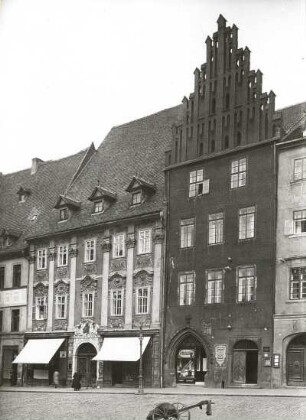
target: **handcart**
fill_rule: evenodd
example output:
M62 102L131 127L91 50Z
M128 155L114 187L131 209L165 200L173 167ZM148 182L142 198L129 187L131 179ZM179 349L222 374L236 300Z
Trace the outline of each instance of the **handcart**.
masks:
M212 415L212 404L215 404L210 400L203 400L196 404L188 406L184 406L183 404L179 403L173 403L175 404L167 403L162 403L158 405L152 410L151 410L146 419L147 420L190 420L191 417L190 410L197 407L201 409L205 404L206 408L206 415Z

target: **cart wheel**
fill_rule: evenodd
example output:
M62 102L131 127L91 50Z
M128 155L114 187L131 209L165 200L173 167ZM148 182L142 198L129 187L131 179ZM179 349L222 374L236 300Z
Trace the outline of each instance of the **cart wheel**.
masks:
M152 413L152 420L177 420L180 418L180 414L178 412L175 406L169 403L162 403L155 408Z
M191 415L189 410L186 410L186 411L179 413L179 415L178 419L181 420L190 420ZM172 405L174 405L178 412L183 409L184 409L185 406L181 403L175 403Z

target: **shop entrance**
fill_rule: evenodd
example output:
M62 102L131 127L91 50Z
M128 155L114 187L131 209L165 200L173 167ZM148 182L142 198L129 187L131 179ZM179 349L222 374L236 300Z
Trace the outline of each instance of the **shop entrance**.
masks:
M176 354L176 383L189 383L193 384L198 382L203 383L205 379L205 375L207 371L207 360L205 352L200 342L192 335L188 335L179 345Z
M287 350L287 384L291 386L306 386L306 374L305 370L306 364L306 334L300 334L293 339L289 344Z
M258 350L257 346L253 341L247 340L241 340L236 343L233 350L233 382L239 384L257 384L258 370Z
M2 367L3 365L2 374L2 383L4 383L8 385L16 385L17 383L17 369L18 365L12 363L18 354L18 346L4 346L3 348L3 352Z
M87 387L91 387L96 385L96 378L97 362L91 359L96 356L97 353L95 348L92 344L88 343L83 343L79 348L77 352L77 369L81 374L82 378L81 382L82 386Z

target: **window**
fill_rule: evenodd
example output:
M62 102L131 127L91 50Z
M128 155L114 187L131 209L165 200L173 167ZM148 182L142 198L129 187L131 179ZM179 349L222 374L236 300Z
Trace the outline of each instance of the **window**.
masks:
M243 159L236 160L231 163L231 188L233 189L247 185L246 184L246 180L247 162L246 158L241 158Z
M58 246L58 266L64 266L68 265L68 245L62 245Z
M94 239L92 240L86 240L85 243L85 257L84 255L85 262L91 262L95 261L96 257L96 250L95 241Z
M136 313L139 314L145 314L149 313L149 297L150 289L147 287L137 288L136 301Z
M207 194L209 191L209 180L204 180L204 169L199 169L201 170L197 170L190 172L189 185L189 197L195 197L199 195Z
M208 241L209 245L218 244L223 243L223 230L224 218L224 214L225 213L222 212L218 213L209 215L209 236Z
M19 288L21 285L21 264L18 264L13 266L13 287L15 288Z
M304 158L295 159L294 162L294 172L293 177L294 181L296 181L306 179L306 157L302 157Z
M194 273L184 273L179 276L179 304L182 305L190 305L193 303L194 299Z
M101 200L102 201L98 201L94 203L94 213L99 213L103 212L104 208L103 201Z
M143 254L152 252L151 251L151 229L142 229L144 230L139 230L138 235L138 254Z
M20 193L19 196L19 202L22 203L26 201L26 195L24 193Z
M94 313L94 294L92 293L84 293L83 296L83 312L82 310L83 317L93 317Z
M65 319L66 317L67 303L67 299L66 295L56 295L55 304L56 307L55 314L56 319Z
M113 258L125 257L125 235L124 233L120 233L113 236Z
M114 316L118 316L122 315L123 311L123 290L121 289L117 289L119 290L112 290L111 293L111 315Z
M0 290L3 290L5 286L5 267L0 267Z
M246 239L253 238L255 235L255 206L251 206L253 207L244 208L239 210L239 239Z
M255 272L255 267L249 266L251 267L242 267L238 268L238 302L247 302L254 301L255 299L255 289L256 285Z
M39 297L35 297L35 304L33 308L33 318L36 320L42 320L47 319L47 298L46 296L43 296Z
M181 220L180 225L180 247L182 248L186 248L193 247L194 245L194 218L190 219Z
M69 216L69 212L67 207L66 207L59 209L59 215L60 221L62 221L67 220Z
M222 301L223 279L223 271L221 270L216 270L212 271L208 271L207 274L207 304L221 303Z
M13 309L11 313L11 331L14 332L20 331L19 330L20 312L20 310L18 309Z
M43 249L38 249L37 252L37 269L46 269L47 267L47 251L44 247Z
M136 192L132 194L132 205L136 205L141 203L141 200L142 196L141 192Z
M293 213L294 225L294 234L299 234L306 233L306 210L302 210L298 211L294 211Z
M304 299L306 298L306 267L298 267L296 268L292 268L291 270L290 283L290 298L291 300Z

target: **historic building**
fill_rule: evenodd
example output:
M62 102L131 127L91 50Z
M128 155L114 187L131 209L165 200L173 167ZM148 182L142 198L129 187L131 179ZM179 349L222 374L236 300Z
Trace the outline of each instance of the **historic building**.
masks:
M250 49L238 47L238 29L235 25L228 27L222 14L218 20L218 31L206 39L207 62L194 72L194 92L188 97L183 99L184 115L180 123L174 126L171 150L166 155L166 181L168 208L167 215L167 263L165 318L165 384L169 386L183 382L204 383L208 387L248 386L271 387L271 359L273 348L273 325L275 258L275 144L282 134L280 113L275 114L274 93L262 93L262 72L250 70Z
M64 191L49 198L46 218L37 218L35 229L27 238L30 245L27 343L15 362L26 364L25 383L51 383L53 371L59 371L61 384L68 384L77 370L81 372L84 386L138 386L140 350L140 334L142 335L143 373L145 386L161 386L161 323L164 262L164 178L163 174L164 154L171 143L172 128L182 107L178 106L113 129L98 149L87 152L82 165ZM40 358L42 350L47 357ZM35 357L28 358L30 351Z
M28 313L27 309L28 301L28 283L29 273L27 235L35 229L37 221L42 220L46 221L46 207L52 200L52 194L58 195L62 190L64 184L70 182L74 173L77 169L85 152L80 152L79 154L53 162L44 162L35 158L32 163L32 168L7 175L0 175L0 193L1 197L0 206L0 381L4 384L18 384L22 383L23 370L21 365L11 363L24 346L24 334L27 328ZM32 307L29 312L32 314Z
M306 103L296 107L296 121L286 127L288 132L281 143L277 145L278 177L277 195L278 199L276 243L275 307L274 322L273 387L288 386L306 386L306 380L306 275L306 144L305 139L306 117ZM292 107L283 110L283 113L291 113Z

